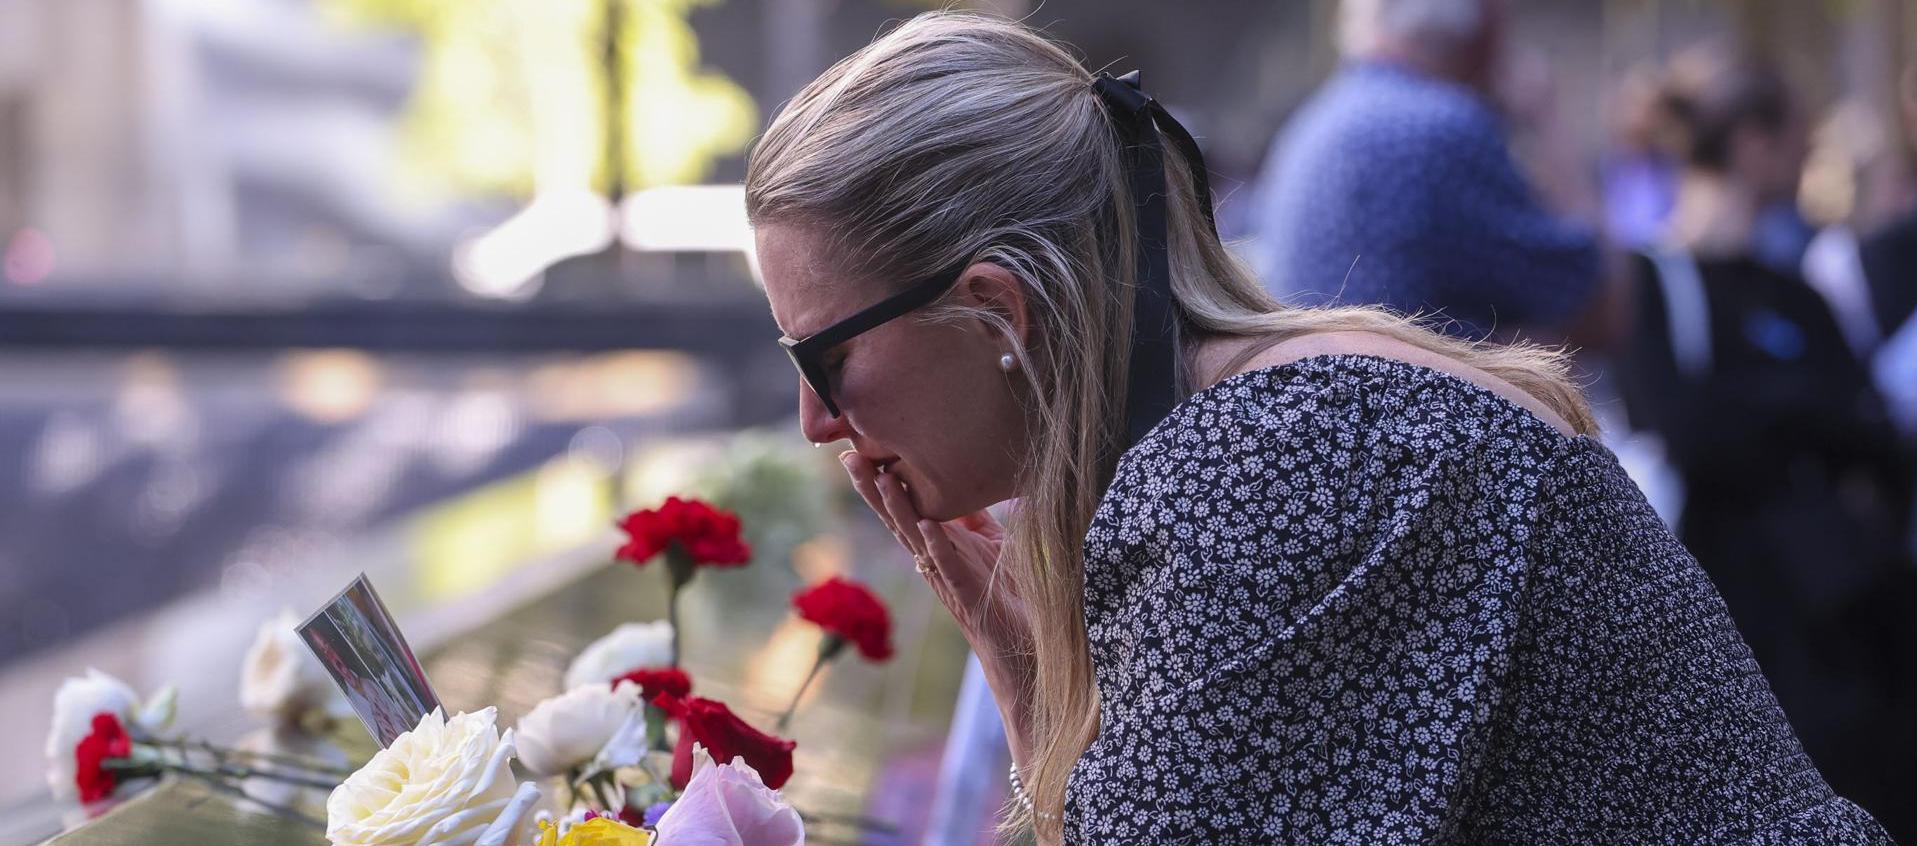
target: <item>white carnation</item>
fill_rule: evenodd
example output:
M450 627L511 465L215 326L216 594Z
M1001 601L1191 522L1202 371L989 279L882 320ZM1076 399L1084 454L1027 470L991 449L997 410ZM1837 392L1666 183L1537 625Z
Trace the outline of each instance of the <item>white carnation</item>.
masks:
M615 687L601 682L586 684L540 703L517 724L521 762L529 772L542 777L560 775L576 769L606 770L635 765L645 753L644 707L638 686L626 681Z
M259 717L295 724L305 712L315 709L343 713L344 701L340 689L295 630L301 619L289 610L283 610L279 615L263 623L243 662L240 689L240 701L243 708Z
M170 685L164 687L143 706L132 688L124 682L90 667L85 677L68 677L57 691L54 699L52 723L45 746L48 786L57 800L67 800L76 797L75 775L76 771L75 749L79 742L92 732L92 718L99 713L112 713L132 734L152 736L172 723L177 691Z
M664 620L648 623L628 623L620 625L612 632L585 647L568 668L564 677L564 689L571 690L589 683L608 685L614 680L636 669L669 666L672 661L673 626Z

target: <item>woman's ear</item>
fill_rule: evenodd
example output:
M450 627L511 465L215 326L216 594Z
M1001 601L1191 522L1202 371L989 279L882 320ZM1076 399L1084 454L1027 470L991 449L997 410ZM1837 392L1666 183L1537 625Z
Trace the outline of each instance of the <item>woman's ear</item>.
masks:
M973 263L964 270L959 281L960 296L965 304L994 314L1010 327L1015 342L1023 347L1028 343L1030 331L1030 316L1025 285L1020 278L999 264L981 261Z

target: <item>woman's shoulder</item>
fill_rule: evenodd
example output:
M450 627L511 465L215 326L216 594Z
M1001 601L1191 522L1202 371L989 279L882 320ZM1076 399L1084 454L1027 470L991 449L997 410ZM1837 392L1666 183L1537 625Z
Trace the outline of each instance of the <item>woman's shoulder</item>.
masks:
M1587 441L1568 438L1527 410L1484 387L1388 345L1349 343L1333 338L1271 349L1192 396L1124 458L1085 536L1086 615L1096 643L1126 645L1141 622L1129 609L1153 596L1234 630L1258 631L1271 620L1302 620L1346 581L1382 566L1396 573L1451 567L1454 559L1434 553L1493 534L1515 543L1528 535L1536 503L1565 457ZM1372 555L1386 542L1417 554ZM1515 566L1522 556L1501 557L1495 566Z
M1412 378L1440 375L1488 394L1522 410L1567 436L1576 434L1571 424L1537 397L1492 374L1454 358L1388 336L1359 331L1317 333L1289 339L1265 349L1216 382L1212 387L1251 374L1299 369L1328 369L1396 371Z
M1487 456L1531 457L1521 463L1534 469L1548 465L1566 444L1577 443L1568 424L1535 398L1483 371L1403 343L1361 333L1328 333L1281 344L1260 352L1230 374L1195 392L1121 459L1113 489L1122 493L1141 488L1151 493L1180 487L1229 488L1243 494L1271 490L1280 478L1298 486L1359 484L1368 476L1401 476L1429 472L1462 472L1467 465L1482 473L1509 473L1516 463L1478 467Z

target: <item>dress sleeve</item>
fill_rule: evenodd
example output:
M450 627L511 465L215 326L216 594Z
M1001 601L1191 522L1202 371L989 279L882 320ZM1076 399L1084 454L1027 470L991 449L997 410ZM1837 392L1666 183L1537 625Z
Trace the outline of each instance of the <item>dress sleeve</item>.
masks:
M1121 468L1119 484L1149 486L1147 495L1122 497L1113 531L1136 533L1138 557L1154 559L1115 600L1125 631L1093 631L1093 637L1123 640L1121 666L1102 670L1101 733L1073 776L1077 842L1424 842L1442 837L1473 800L1474 774L1496 737L1497 717L1528 571L1526 541L1542 465L1537 439L1515 437L1442 402L1420 403L1379 423L1339 386L1303 387L1254 413L1217 416L1182 430L1177 445Z

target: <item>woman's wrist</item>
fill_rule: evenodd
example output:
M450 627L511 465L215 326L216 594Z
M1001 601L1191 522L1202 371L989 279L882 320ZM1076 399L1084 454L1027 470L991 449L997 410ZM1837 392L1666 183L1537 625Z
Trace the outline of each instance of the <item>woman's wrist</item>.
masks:
M1010 660L995 656L989 658L981 652L980 659L984 677L998 707L1005 732L1008 747L1015 764L1022 767L1032 760L1029 696L1032 680L1030 656L1019 656Z

